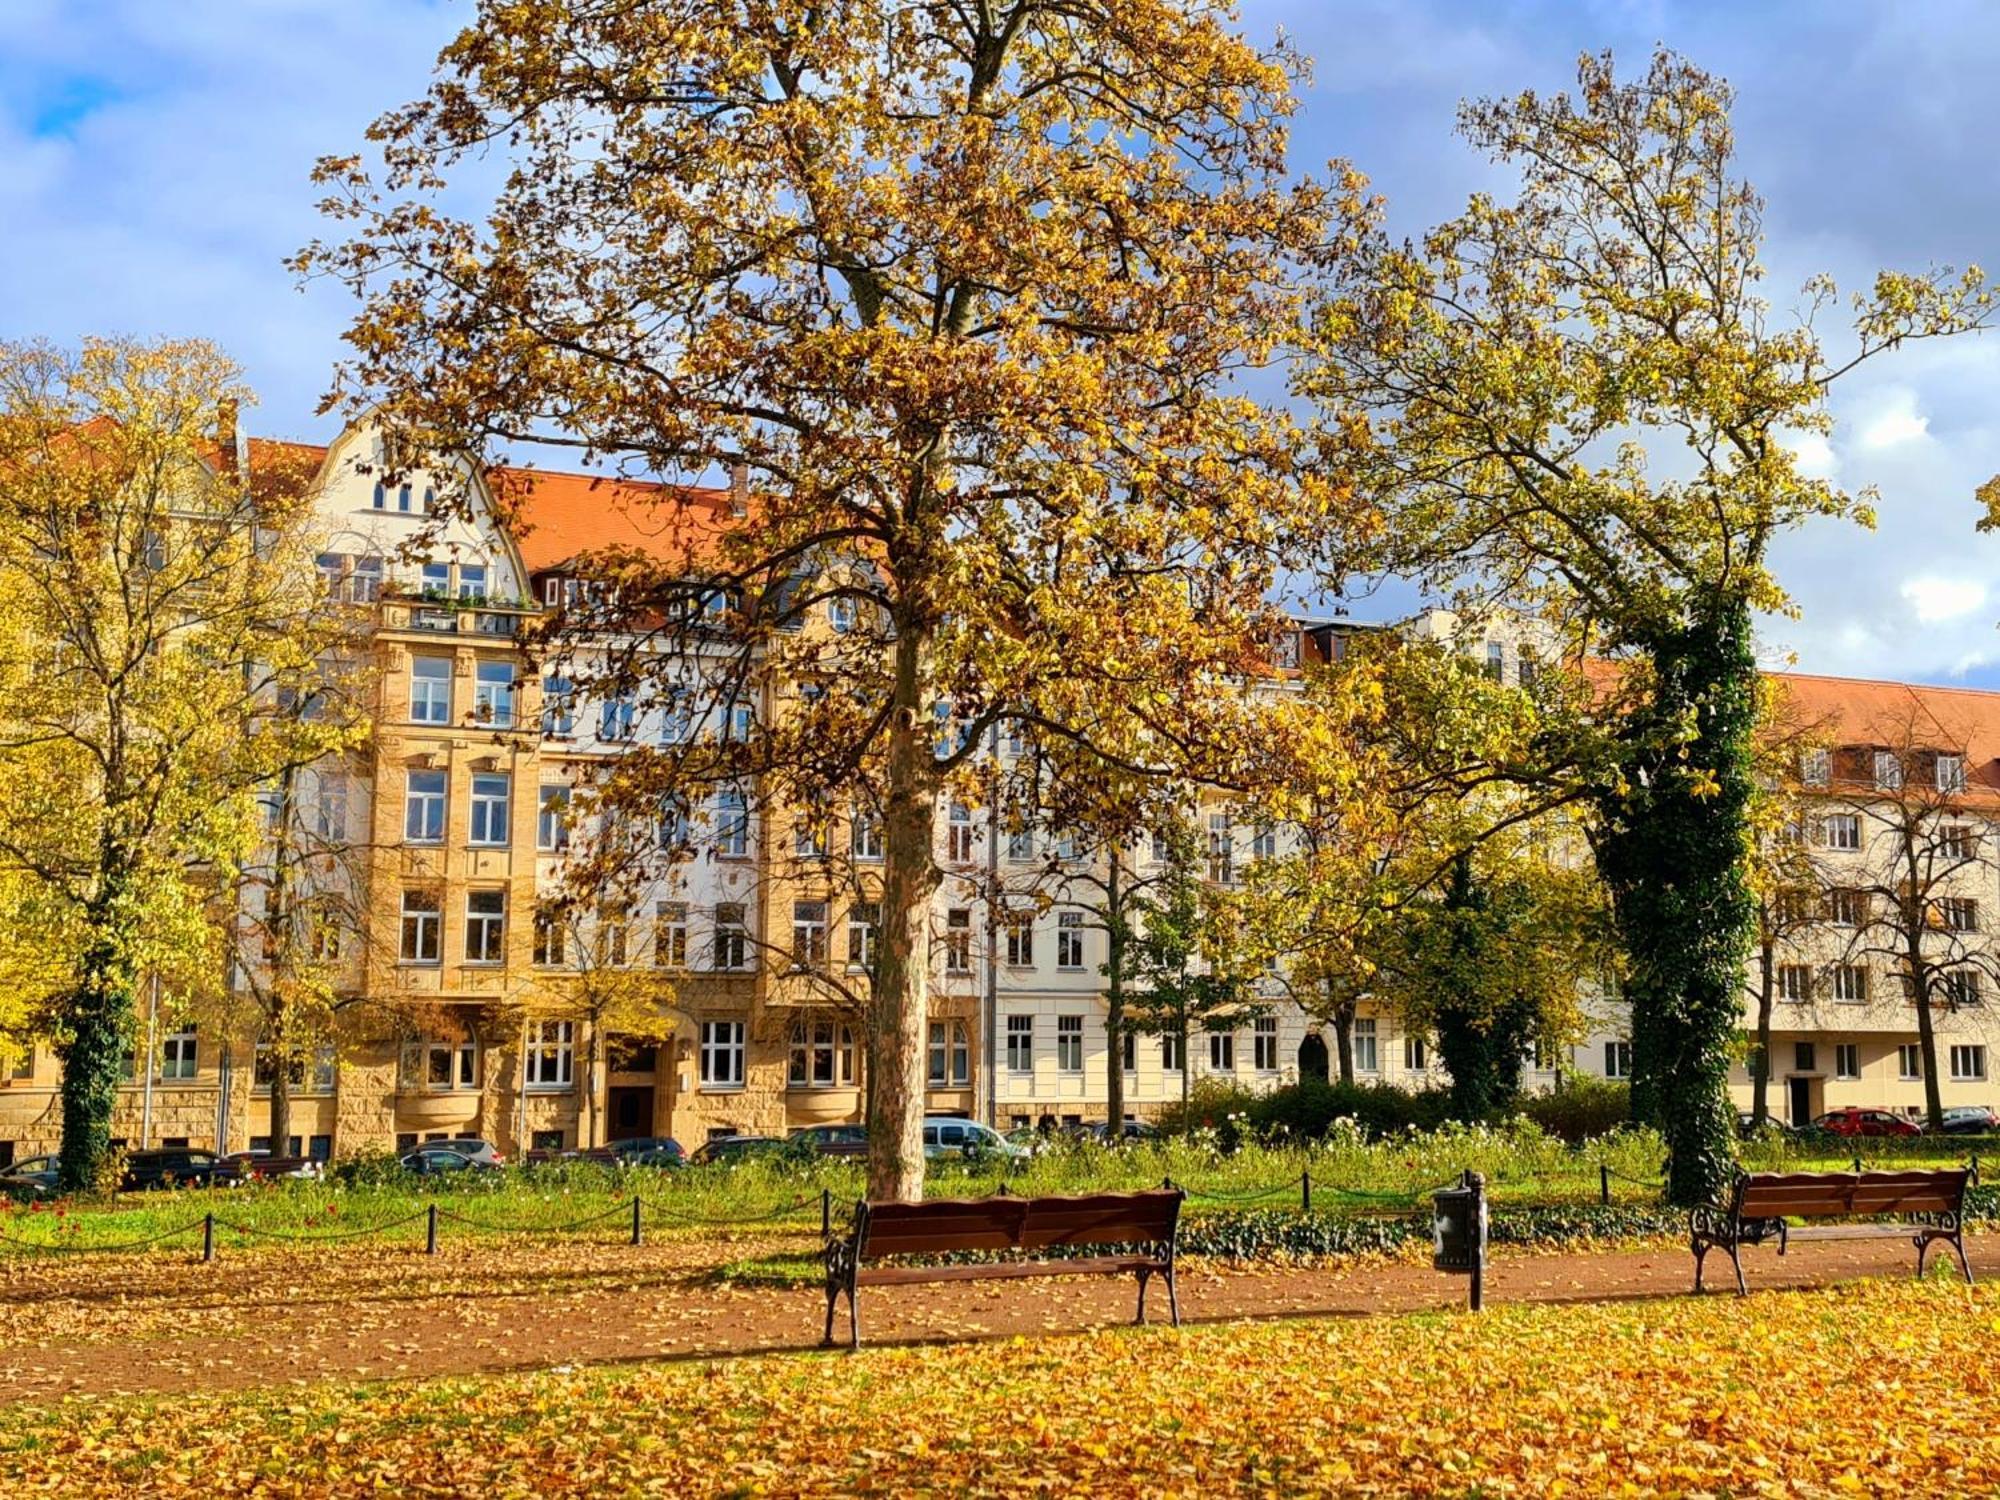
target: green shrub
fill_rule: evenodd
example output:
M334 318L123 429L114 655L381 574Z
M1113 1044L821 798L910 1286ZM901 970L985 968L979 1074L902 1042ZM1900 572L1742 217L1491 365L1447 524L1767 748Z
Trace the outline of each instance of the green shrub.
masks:
M1522 1112L1547 1132L1573 1144L1618 1130L1631 1123L1630 1088L1624 1081L1592 1078L1566 1078L1555 1091L1533 1094L1524 1099Z

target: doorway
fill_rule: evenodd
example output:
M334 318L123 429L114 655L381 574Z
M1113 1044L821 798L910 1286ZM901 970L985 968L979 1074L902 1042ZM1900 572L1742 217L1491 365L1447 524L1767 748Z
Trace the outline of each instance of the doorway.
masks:
M607 1141L617 1141L651 1136L653 1132L654 1087L650 1086L613 1086L608 1091Z
M1327 1083L1329 1079L1329 1055L1326 1043L1319 1033L1309 1033L1300 1044L1297 1057L1298 1075L1301 1082Z
M1812 1088L1814 1081L1811 1077L1792 1077L1787 1080L1789 1096L1789 1123L1796 1128L1803 1128L1809 1125L1813 1117L1812 1104Z

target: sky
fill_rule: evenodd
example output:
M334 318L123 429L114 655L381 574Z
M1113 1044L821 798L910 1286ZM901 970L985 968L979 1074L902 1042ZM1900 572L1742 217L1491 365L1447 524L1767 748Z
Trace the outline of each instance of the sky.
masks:
M318 154L356 150L372 117L422 92L438 49L471 13L467 0L0 0L0 337L74 341L87 333L213 337L243 364L262 404L249 423L261 435L325 438L335 419L314 415L353 304L331 285L300 287L281 262L320 231L309 170ZM1282 29L1316 64L1294 131L1295 166L1310 171L1334 156L1353 160L1386 198L1393 228L1416 234L1500 178L1452 134L1459 99L1570 84L1578 52L1611 49L1632 70L1662 41L1734 83L1740 165L1766 197L1768 293L1781 310L1815 272L1862 289L1879 268L2000 263L2000 153L1993 149L1991 87L2000 65L2000 8L1975 0L1682 3L1642 0L1241 0L1243 30L1262 40ZM2000 333L1902 351L1868 367L1834 396L1835 434L1807 457L1842 486L1880 489L1878 530L1817 523L1781 541L1773 559L1800 617L1763 623L1766 662L1820 672L2000 687L2000 537L1975 534L1975 487L2000 469ZM1379 616L1394 595L1356 605L1357 618Z

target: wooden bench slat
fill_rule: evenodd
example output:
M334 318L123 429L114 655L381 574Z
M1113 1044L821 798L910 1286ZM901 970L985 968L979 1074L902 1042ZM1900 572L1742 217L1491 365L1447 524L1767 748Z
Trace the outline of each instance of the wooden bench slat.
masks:
M859 1285L894 1285L954 1281L966 1281L1134 1272L1143 1268L1163 1268L1164 1263L1151 1256L1118 1256L1047 1260L998 1262L964 1265L871 1267L858 1271L856 1280Z
M1916 1243L1919 1274L1931 1243L1941 1241L1953 1247L1968 1283L1972 1278L1962 1241L1962 1211L1970 1174L1967 1168L1832 1173L1774 1173L1740 1175L1727 1205L1697 1209L1690 1219L1691 1246L1696 1260L1695 1290L1701 1290L1703 1259L1710 1249L1722 1249L1734 1263L1740 1293L1746 1290L1739 1251L1742 1246L1777 1239L1782 1255L1792 1241L1897 1238L1910 1238ZM1791 1229L1787 1219L1876 1221Z

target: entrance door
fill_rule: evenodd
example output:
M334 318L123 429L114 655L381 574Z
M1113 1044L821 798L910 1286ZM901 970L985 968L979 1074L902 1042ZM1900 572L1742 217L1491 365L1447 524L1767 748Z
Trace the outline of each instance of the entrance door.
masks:
M1309 1033L1301 1042L1298 1051L1298 1076L1302 1082L1327 1083L1329 1076L1329 1056L1326 1041L1317 1033Z
M608 1109L607 1142L650 1136L653 1132L653 1114L654 1088L650 1086L615 1086L608 1090Z
M1812 1117L1811 1096L1813 1080L1807 1077L1792 1077L1788 1081L1791 1126L1802 1128L1810 1124Z

